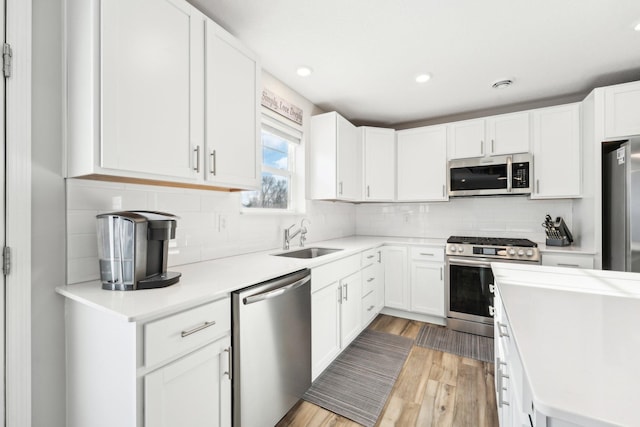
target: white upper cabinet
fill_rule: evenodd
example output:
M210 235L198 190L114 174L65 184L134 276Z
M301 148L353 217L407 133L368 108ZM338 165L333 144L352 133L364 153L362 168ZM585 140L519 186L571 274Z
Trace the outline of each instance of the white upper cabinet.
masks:
M574 103L565 105L533 110L533 142L534 186L531 199L581 197L581 160L580 137L580 103Z
M258 188L260 181L260 129L258 97L260 86L260 69L256 57L229 34L211 20L207 20L205 29L206 35L205 41L206 111L205 127L206 131L206 160L203 164L207 181L225 186L239 186L245 188Z
M361 199L362 176L361 171L362 160L361 145L359 141L357 128L335 111L311 117L310 132L309 157L309 199L345 200L356 201Z
M518 153L526 153L530 151L530 112L517 112L519 113L507 114L487 118L487 130L486 153L489 155L502 155Z
M395 131L391 129L368 127L359 128L362 143L364 156L364 177L363 200L370 201L393 201L395 192Z
M68 0L66 9L67 91L67 176L192 185L223 186L227 188L256 188L258 183L256 165L258 89L257 80L259 69L255 59L246 60L246 52L235 40L184 0ZM205 130L208 144L218 138L224 146L215 147L222 153L233 151L235 172L214 182L205 181L205 171L214 166L213 156L209 157L205 145ZM233 46L226 50L213 43L215 36ZM208 102L207 125L205 129L205 94ZM222 160L217 166L222 173L228 165ZM205 76L205 47L208 72Z
M441 201L448 200L447 183L447 127L443 126L432 126L406 130L396 132L397 144L397 201Z
M640 82L629 83L606 87L604 91L605 103L605 138L610 139L622 138L636 135L640 135Z
M450 125L449 158L453 159L479 157L486 155L485 146L485 119L479 119L477 120L470 120L453 123Z
M452 123L450 124L449 159L456 159L530 152L530 117L529 112L514 113Z

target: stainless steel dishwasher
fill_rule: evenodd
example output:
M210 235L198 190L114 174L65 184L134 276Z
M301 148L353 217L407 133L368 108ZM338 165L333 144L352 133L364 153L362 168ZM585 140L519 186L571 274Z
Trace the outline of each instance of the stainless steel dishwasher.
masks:
M274 426L302 396L311 384L311 314L310 271L307 269L249 287L232 293L233 387L233 425L237 427L255 427Z

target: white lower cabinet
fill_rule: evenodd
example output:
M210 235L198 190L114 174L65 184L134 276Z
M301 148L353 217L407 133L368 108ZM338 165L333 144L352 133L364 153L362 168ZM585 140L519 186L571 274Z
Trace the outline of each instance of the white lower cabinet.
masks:
M411 286L411 303L410 310L413 312L427 314L444 317L444 268L443 263L412 261L411 266L410 280Z
M145 390L144 409L145 425L162 427L179 426L183 427L216 426L231 426L231 384L229 378L230 337L225 337L185 357L167 365L145 376L144 380Z
M230 298L225 298L161 318L148 321L133 322L70 300L65 303L67 374L67 426L72 427L135 427L208 426L231 427L231 421L231 315Z
M407 247L401 246L384 246L382 252L382 259L384 266L385 300L385 307L407 310L409 307L409 283L407 279Z
M311 307L312 313L312 380L316 378L333 360L360 332L362 328L361 317L361 289L360 254L358 254L311 269L312 283Z
M542 265L549 266L594 269L594 255L586 254L556 253L542 253Z

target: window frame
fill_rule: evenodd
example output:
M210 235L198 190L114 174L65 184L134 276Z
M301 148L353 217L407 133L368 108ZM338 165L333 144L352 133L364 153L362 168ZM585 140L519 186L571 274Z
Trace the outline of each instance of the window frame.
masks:
M279 117L275 117L263 111L260 124L260 185L262 185L262 177L264 173L287 178L289 183L287 202L287 208L277 208L249 207L242 205L242 196L240 197L241 213L246 214L286 214L299 213L300 210L298 204L299 179L297 172L297 165L298 155L297 151L301 148L303 139L303 133L301 129L297 129L291 126ZM287 159L288 165L288 169L278 169L264 164L264 145L262 140L262 136L264 131L280 137L288 143L288 155ZM251 191L261 191L259 189Z

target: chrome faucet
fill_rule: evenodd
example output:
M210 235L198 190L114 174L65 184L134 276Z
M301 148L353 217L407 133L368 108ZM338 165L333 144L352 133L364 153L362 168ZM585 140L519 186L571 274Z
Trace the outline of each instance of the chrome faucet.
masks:
M284 229L283 249L287 251L290 247L290 241L294 238L300 233L300 246L303 247L306 240L307 229L304 225L305 220L310 225L310 221L306 218L303 218L299 229L292 233L291 231L294 226L295 228L295 223L289 227Z

